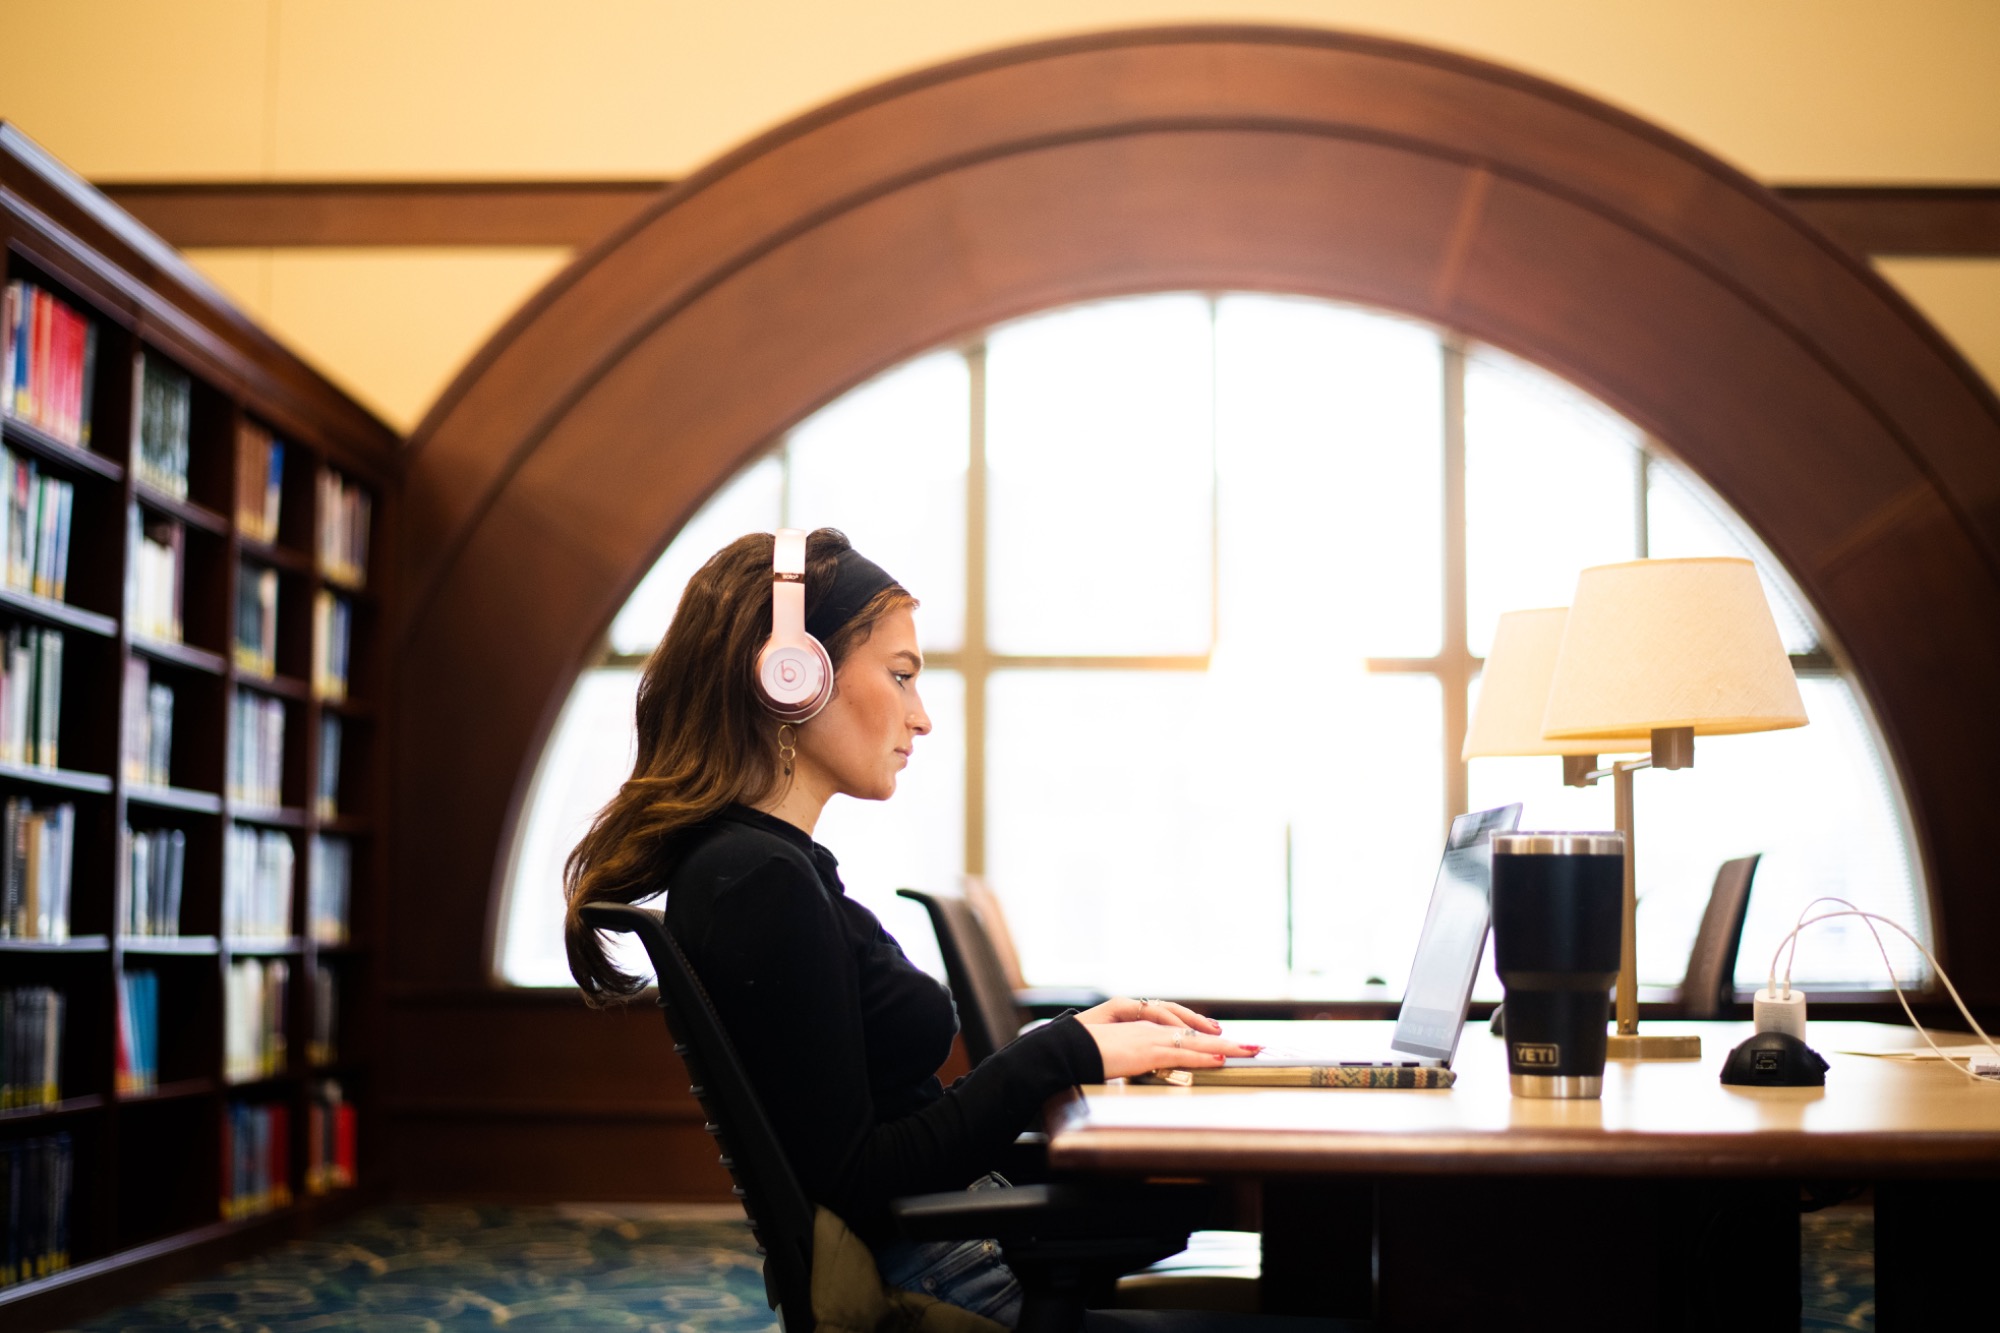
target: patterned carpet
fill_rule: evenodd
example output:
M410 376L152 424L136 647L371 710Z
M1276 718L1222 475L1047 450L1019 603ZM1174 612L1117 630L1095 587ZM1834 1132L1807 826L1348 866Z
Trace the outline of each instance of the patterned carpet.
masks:
M184 1333L191 1330L267 1333L360 1329L373 1333L458 1333L462 1330L635 1330L641 1333L766 1333L777 1325L765 1302L760 1263L734 1207L500 1207L395 1205L372 1209L309 1240L291 1243L80 1326L84 1333ZM1872 1214L1849 1206L1804 1216L1804 1330L1873 1328Z

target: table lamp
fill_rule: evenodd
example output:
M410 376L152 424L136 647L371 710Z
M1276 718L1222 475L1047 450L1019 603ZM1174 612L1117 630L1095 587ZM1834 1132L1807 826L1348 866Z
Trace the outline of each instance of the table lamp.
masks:
M1500 616L1480 673L1480 689L1462 750L1462 759L1554 755L1563 757L1564 781L1571 785L1585 785L1599 755L1608 752L1639 753L1649 748L1646 740L1622 744L1597 739L1553 740L1544 737L1542 730L1555 663L1569 612L1566 606L1506 612Z
M1694 736L1768 731L1805 725L1807 720L1792 669L1753 563L1743 558L1637 560L1582 570L1554 664L1541 734L1552 743L1594 744L1602 751L1650 749L1642 758L1612 763L1617 824L1626 841L1621 963L1616 994L1616 1027L1606 1054L1613 1059L1698 1058L1699 1037L1642 1036L1638 1030L1636 968L1636 888L1632 774L1642 768L1686 768L1693 764ZM1602 770L1577 775L1584 782L1606 775Z

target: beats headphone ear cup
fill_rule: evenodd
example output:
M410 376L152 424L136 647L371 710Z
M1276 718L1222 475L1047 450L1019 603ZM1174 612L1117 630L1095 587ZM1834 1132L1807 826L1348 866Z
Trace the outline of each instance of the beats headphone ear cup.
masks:
M784 720L793 723L805 721L821 710L830 695L831 665L823 647L808 635L802 643L766 644L757 661L758 683L772 712Z

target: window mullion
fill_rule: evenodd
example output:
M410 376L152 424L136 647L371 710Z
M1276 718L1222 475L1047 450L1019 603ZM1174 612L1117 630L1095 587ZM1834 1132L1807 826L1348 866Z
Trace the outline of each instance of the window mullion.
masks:
M969 388L968 462L965 483L966 527L963 651L959 654L964 696L964 865L967 875L984 875L986 867L986 753L987 683L991 666L987 619L987 576L986 345L982 342L966 351Z
M1446 798L1446 822L1469 809L1469 772L1461 754L1469 721L1469 686L1474 664L1468 648L1467 538L1466 523L1466 350L1463 340L1448 336L1443 341L1443 376L1444 632L1439 671L1444 705L1444 787Z

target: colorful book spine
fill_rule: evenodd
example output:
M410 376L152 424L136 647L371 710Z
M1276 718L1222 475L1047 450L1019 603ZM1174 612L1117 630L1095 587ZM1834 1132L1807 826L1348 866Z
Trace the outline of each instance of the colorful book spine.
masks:
M289 1110L284 1104L230 1103L223 1120L221 1162L221 1208L224 1219L233 1220L253 1216L287 1206L291 1202L289 1154Z
M224 1069L227 1080L236 1084L284 1074L288 1057L284 1018L289 980L289 964L285 959L235 959L224 978L225 1018Z
M64 993L50 986L18 986L0 990L0 1112L54 1105L61 1100L61 1059L66 1005Z
M128 585L128 616L136 635L168 643L181 643L185 533L180 523L172 520L141 516L137 506L132 511L131 547L134 553L131 575Z
M0 761L51 769L59 767L64 649L64 633L55 629L15 625L8 628L4 640L4 661L0 661Z
M341 767L341 748L344 729L338 717L328 713L321 717L314 799L315 813L322 819L333 818L338 812Z
M307 1047L307 1060L315 1067L331 1066L338 1058L339 1022L339 983L335 969L323 963L315 964L312 981L312 1018Z
M239 569L237 592L234 655L236 665L243 671L269 678L276 670L279 581L277 570L244 564Z
M280 528L285 447L260 426L245 421L239 428L237 462L236 523L246 538L266 544L276 544Z
M70 447L86 447L90 444L98 334L96 324L76 308L33 283L18 279L7 284L0 319L0 406L5 415L26 423Z
M0 1288L38 1280L66 1270L70 1265L69 1223L74 1173L70 1135L59 1134L0 1142L0 1214L6 1221L6 1246L0 1250Z
M319 565L327 578L352 588L361 588L366 582L372 501L369 493L330 469L320 471L318 483L319 517Z
M33 459L0 447L0 484L6 487L6 502L0 505L0 552L4 552L4 582L9 588L60 601L65 599L75 487L65 480L42 473Z
M304 1185L309 1193L321 1194L353 1185L358 1177L355 1155L356 1124L354 1105L346 1100L340 1083L327 1079L314 1087L308 1105L307 1160Z
M315 690L321 698L339 700L347 698L352 626L352 606L349 601L323 588L315 595L313 640L314 650L313 681Z
M141 1095L154 1091L158 1086L159 977L154 970L134 970L119 977L118 1040L114 1080L118 1093L126 1095Z
M347 942L350 932L349 915L352 875L352 844L346 839L323 835L314 835L309 854L309 928L315 941L322 945L340 945Z
M290 835L280 830L258 829L238 825L230 827L226 849L223 906L223 934L238 938L282 939L290 937L295 874L295 849Z
M0 938L64 940L68 937L75 848L76 812L71 802L38 807L25 798L13 795L0 804Z
M189 450L192 409L192 383L187 376L149 352L143 359L139 411L135 431L133 465L139 481L148 488L175 499L187 498Z
M1135 1078L1133 1082L1175 1085L1363 1089L1443 1089L1453 1087L1456 1076L1453 1070L1435 1067L1346 1065L1246 1065L1187 1070L1175 1069L1161 1070Z
M127 935L151 937L172 937L180 935L181 904L185 874L186 834L178 828L127 830L130 892L124 928Z
M240 690L233 698L228 777L230 800L249 806L276 808L282 805L285 710L282 700Z
M122 766L128 783L158 787L171 786L174 692L171 686L150 680L150 665L142 658L128 658L125 663L124 706L127 722Z

